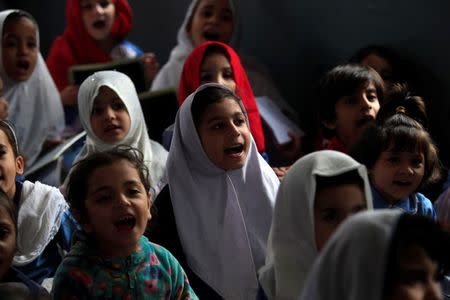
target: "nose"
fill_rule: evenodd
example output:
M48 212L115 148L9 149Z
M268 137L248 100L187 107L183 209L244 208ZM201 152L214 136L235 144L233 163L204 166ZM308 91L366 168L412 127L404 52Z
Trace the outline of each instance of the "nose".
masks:
M370 102L366 95L362 95L360 98L360 102L362 110L368 110L372 108L372 102Z
M104 10L104 9L101 5L100 3L96 3L93 8L94 12L94 13L98 15L103 14Z
M127 196L122 193L118 194L120 195L117 195L115 203L117 207L125 206L129 206L131 203Z
M25 42L21 42L23 43L20 43L19 48L19 53L22 55L26 55L28 52L28 48Z
M401 165L401 169L400 172L401 172L408 175L412 175L414 174L414 170L410 164L408 163L406 163Z
M233 123L231 123L230 126L230 134L233 136L239 136L241 134L239 128Z
M114 110L110 107L106 107L108 108L105 108L105 115L104 113L105 119L110 120L115 118L115 114Z

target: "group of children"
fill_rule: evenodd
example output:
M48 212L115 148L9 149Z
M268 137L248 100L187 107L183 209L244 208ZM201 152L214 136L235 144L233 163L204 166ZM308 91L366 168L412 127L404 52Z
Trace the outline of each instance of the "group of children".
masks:
M424 100L396 81L392 71L367 66L378 61L372 53L355 57L354 63L337 66L325 74L319 85L319 127L315 143L317 151L303 155L300 136L290 132L291 142L285 145L276 145L260 116L256 97L267 96L291 119L298 121L297 115L273 87L269 77L258 66L237 53L237 12L232 0L197 0L192 2L178 34L178 42L167 64L157 73L158 63L153 53L145 54L125 39L131 28L131 8L126 0L67 0L67 29L55 42L45 63L39 53L38 23L28 13L18 10L0 12L1 54L0 72L6 104L3 114L8 120L0 122L0 293L15 299L31 297L64 299L443 299L440 282L444 285L449 267L450 236L436 222L441 215L449 215L448 207L441 198L437 215L431 201L419 191L439 180L441 173L438 151L427 130L428 122ZM141 56L144 62L146 76L153 90L174 86L178 88L179 107L167 149L150 139L136 89L130 78L116 71L102 71L89 76L79 87L68 84L67 71L71 65L111 61L115 58ZM75 126L87 132L86 139L60 189L38 182L30 182L21 176L47 148L61 141L66 123ZM277 154L290 163L283 169L271 163Z

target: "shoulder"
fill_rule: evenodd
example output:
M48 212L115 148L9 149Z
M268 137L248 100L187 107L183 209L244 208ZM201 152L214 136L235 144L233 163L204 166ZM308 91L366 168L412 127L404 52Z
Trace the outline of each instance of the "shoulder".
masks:
M423 215L425 215L433 217L435 219L437 218L435 210L431 201L424 195L420 193L416 193L415 195L417 200L419 213Z

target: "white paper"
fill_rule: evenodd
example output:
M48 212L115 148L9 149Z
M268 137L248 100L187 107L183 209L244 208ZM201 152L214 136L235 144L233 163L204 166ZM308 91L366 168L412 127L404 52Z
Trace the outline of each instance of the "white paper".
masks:
M275 138L277 144L284 144L288 143L292 140L288 133L290 131L299 135L300 136L304 135L303 131L281 111L279 107L268 97L264 96L260 97L255 97L256 101L261 117L268 126L272 132Z

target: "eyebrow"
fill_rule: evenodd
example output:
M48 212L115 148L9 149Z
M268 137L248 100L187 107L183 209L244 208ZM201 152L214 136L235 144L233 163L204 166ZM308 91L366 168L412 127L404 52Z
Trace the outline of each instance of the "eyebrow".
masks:
M12 227L10 223L5 223L7 222L0 221L0 227L4 227L8 228L8 229Z
M216 117L212 117L212 118L207 120L207 124L213 123L213 122L221 120L228 118L224 116L214 116ZM243 116L244 118L244 114L241 112L236 112L232 115L233 119L234 117Z
M377 93L377 92L376 88L367 88L366 91L368 93Z

